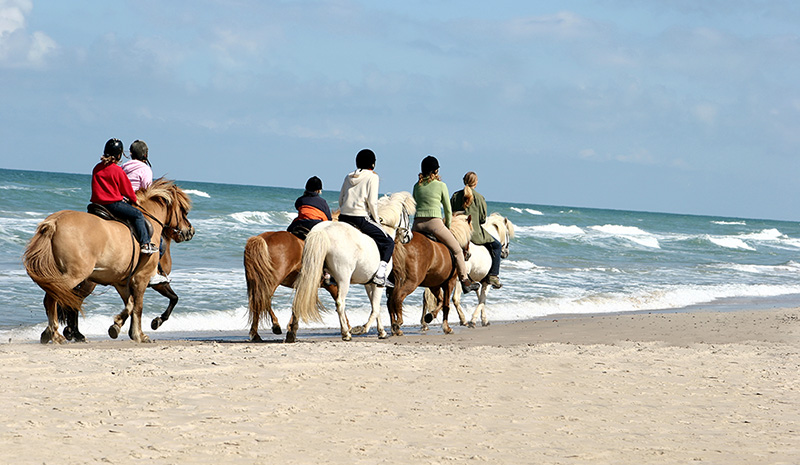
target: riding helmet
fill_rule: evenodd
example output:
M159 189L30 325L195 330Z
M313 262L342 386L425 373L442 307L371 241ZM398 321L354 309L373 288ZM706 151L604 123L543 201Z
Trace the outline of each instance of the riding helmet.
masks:
M426 175L432 173L440 168L438 160L434 156L428 155L422 160L421 165L421 171L423 175Z
M104 156L110 156L114 157L118 159L122 157L123 151L123 144L119 139L113 138L109 139L105 145L104 152Z
M374 169L376 160L375 154L372 150L368 149L363 149L359 151L356 157L356 164L357 168L362 169Z
M305 191L310 192L322 191L322 183L321 179L316 176L313 176L307 180L305 187Z

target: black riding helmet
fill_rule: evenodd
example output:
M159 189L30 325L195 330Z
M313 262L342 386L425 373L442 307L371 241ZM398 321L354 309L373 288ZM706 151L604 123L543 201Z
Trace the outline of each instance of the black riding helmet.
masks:
M105 145L104 152L104 156L108 156L113 157L117 160L121 159L124 150L123 143L119 139L113 138L109 139Z
M372 150L368 149L363 149L359 151L356 157L356 164L357 168L362 169L374 169L376 160L375 154Z

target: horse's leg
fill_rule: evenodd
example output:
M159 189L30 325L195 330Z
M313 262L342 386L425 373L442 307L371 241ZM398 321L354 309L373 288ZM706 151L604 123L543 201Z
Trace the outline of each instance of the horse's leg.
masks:
M108 333L111 338L116 339L121 331L125 323L133 308L133 299L127 286L115 285L116 289L123 301L125 305L121 313L117 315L113 318L114 323L109 328Z
M381 289L372 283L364 285L371 304L371 311L367 321L364 325L352 328L352 334L355 335L366 334L373 323L377 321L377 327L379 338L383 339L387 337L386 333L380 322L380 302L382 294Z
M478 307L480 307L481 318L481 322L482 326L486 326L490 325L487 315L486 310L486 304L485 306L487 296L490 286L488 283L482 285L479 297L479 302ZM473 322L477 319L474 314L473 316ZM476 316L478 310L476 307Z
M467 320L462 308L461 303L461 299L462 293L461 286L456 285L453 293L452 302L458 314L459 318L459 325L463 326L467 325Z
M339 317L341 334L344 341L350 341L352 338L348 320L346 316L345 303L346 296L349 290L349 280L345 281L336 279L340 283L339 288L339 293L335 301L337 313Z
M131 340L141 343L145 343L150 342L150 338L142 331L142 323L143 299L145 290L147 286L147 280L143 283L139 283L135 276L131 283L131 294L133 298L133 306L131 314L131 320L128 333Z
M151 328L157 331L164 322L168 320L179 299L176 293L173 291L169 282L163 282L165 283L156 284L150 287L169 300L168 308L163 312L161 316L154 318L151 323Z
M443 284L442 309L442 330L444 334L452 334L453 332L452 328L449 326L448 319L450 306L451 294L453 288L456 284L456 279L452 279L447 282Z
M296 341L296 336L299 326L298 322L299 318L297 318L293 312L287 325L287 332L285 342L292 343Z
M59 318L66 324L63 334L67 340L73 340L76 342L86 342L86 338L79 330L79 316L80 310L75 308L58 306ZM92 293L96 286L95 283L85 280L74 288L80 297L82 301Z
M46 344L51 341L54 343L59 344L66 342L66 338L58 332L58 307L55 298L48 293L46 293L43 302L48 319L48 325L42 333L40 339L41 344Z

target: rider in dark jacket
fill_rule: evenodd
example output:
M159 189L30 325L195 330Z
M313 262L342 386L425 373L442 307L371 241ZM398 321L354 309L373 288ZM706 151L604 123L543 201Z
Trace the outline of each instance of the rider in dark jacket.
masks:
M319 177L313 176L307 180L304 194L297 199L295 203L295 207L298 211L298 215L286 229L302 239L304 239L312 227L323 221L332 221L332 216L328 204L320 195L322 188L322 182Z

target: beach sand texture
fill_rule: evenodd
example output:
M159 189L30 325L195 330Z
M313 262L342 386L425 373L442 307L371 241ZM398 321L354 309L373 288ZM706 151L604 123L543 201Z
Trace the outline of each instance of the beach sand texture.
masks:
M469 329L457 326L455 335L404 336L378 342L375 331L346 343L339 340L302 340L296 344L160 341L147 345L110 340L60 346L0 344L0 463L18 464L339 463L666 464L691 463L734 464L800 464L800 308L756 311L627 314L541 320Z

